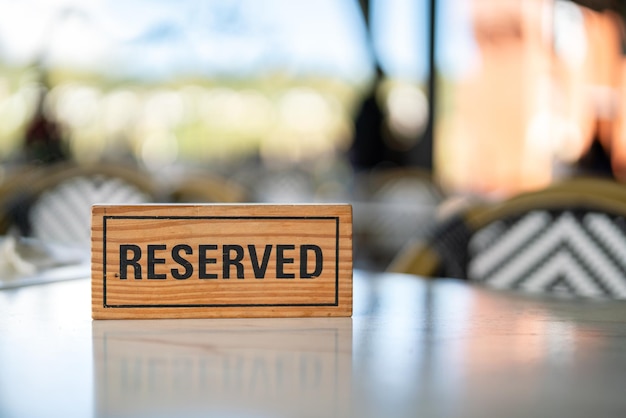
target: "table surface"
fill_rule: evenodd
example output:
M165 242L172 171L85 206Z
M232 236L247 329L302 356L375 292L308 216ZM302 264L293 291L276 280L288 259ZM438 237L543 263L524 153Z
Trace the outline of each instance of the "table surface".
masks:
M350 318L245 319L109 321L90 320L90 282L86 279L0 290L0 417L315 417L471 417L499 416L514 417L585 417L626 416L626 303L561 301L493 291L452 280L427 281L413 276L354 272L354 316Z

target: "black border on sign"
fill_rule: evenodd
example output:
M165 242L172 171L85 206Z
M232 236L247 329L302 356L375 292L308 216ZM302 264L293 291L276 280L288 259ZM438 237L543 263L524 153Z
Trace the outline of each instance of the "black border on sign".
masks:
M105 215L103 218L103 308L228 308L251 307L316 307L339 306L339 216L333 216L227 216L123 216ZM328 303L302 303L290 304L286 303L266 304L133 304L115 305L107 304L107 289L106 285L107 277L107 219L115 220L122 219L145 220L246 220L335 220L335 242L336 246L335 277L335 298L334 302Z

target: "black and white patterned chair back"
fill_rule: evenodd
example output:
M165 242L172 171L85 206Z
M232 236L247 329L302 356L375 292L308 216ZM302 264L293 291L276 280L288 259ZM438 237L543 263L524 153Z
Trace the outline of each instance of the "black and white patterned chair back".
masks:
M87 167L66 165L45 170L26 192L31 195L28 211L28 234L33 237L48 242L86 246L90 246L91 218L91 209L93 204L132 204L151 203L157 201L157 194L148 175L140 171L123 166L112 166L108 165Z
M620 215L584 209L572 210L534 210L516 217L494 221L476 231L469 240L468 247L467 279L500 289L512 289L535 293L543 293L574 297L626 299L626 219Z
M150 195L140 189L136 186L118 178L95 175L67 179L53 188L44 191L30 209L30 220L33 237L46 241L69 244L90 245L91 206L95 204L132 204L149 203L153 201Z

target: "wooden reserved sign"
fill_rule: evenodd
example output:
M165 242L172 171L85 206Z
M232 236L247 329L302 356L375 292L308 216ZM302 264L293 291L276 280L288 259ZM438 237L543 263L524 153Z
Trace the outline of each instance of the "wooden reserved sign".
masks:
M251 317L291 317L350 316L352 312L352 210L350 205L142 205L120 206L95 205L92 210L92 317L96 319Z

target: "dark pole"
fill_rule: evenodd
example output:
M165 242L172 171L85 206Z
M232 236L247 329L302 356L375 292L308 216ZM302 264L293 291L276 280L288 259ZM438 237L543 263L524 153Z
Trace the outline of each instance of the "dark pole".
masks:
M435 113L437 101L436 90L436 9L436 0L429 0L429 7L428 32L428 77L426 89L427 98L429 106L425 130L420 139L415 145L404 153L402 164L414 166L422 168L431 173L434 166L433 161L435 117ZM379 65L376 54L374 50L371 31L370 10L371 5L369 0L359 0L359 5L363 15L370 43L371 52L376 64Z
M368 0L359 0L359 3L362 13L366 27L369 37L370 27L370 1Z
M435 122L437 101L436 76L436 0L430 0L429 14L428 57L428 70L427 97L429 105L429 109L425 131L421 139L410 151L409 158L412 164L425 169L429 171L433 171L433 151Z
M426 140L428 144L427 148L428 150L425 167L432 171L433 167L433 148L435 133L435 121L437 100L436 91L437 78L436 69L436 10L436 0L430 0L430 8L429 61L429 79L428 90L429 112L427 122L427 133Z
M378 67L380 65L377 54L374 47L374 39L371 26L371 15L370 17L371 4L370 0L359 0L360 7L364 21L366 32L367 40L367 44L371 57L374 62L375 67Z

